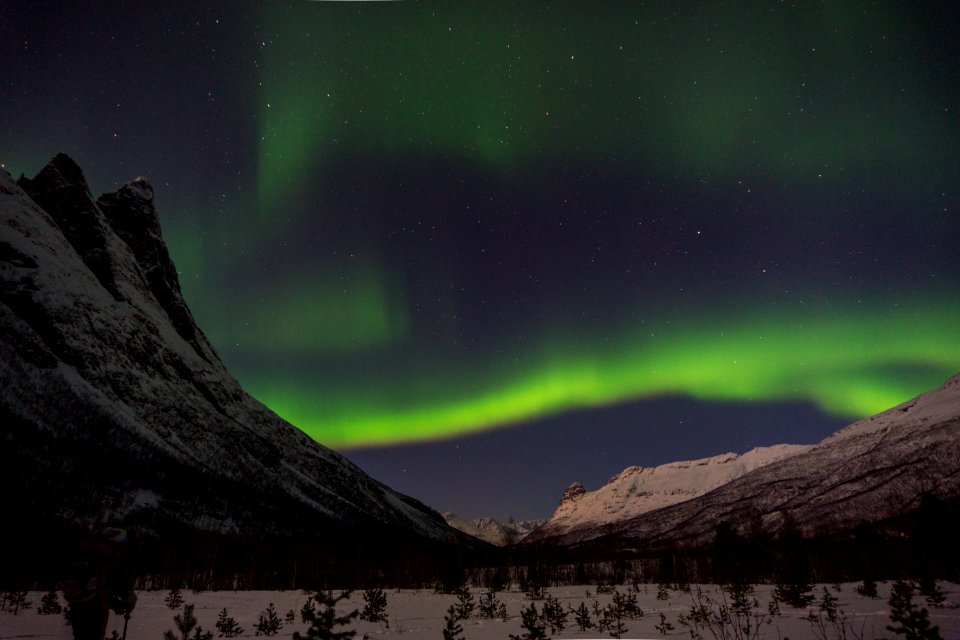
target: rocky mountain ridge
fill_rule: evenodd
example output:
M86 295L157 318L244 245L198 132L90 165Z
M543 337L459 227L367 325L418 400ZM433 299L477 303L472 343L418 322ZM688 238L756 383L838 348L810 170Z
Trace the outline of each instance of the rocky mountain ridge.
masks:
M432 510L370 478L343 457L317 443L248 395L228 372L194 320L181 294L176 271L163 241L152 186L141 177L94 201L79 166L61 153L33 178L16 181L0 171L0 404L3 480L22 494L26 509L68 522L122 521L154 528L167 526L251 536L317 536L348 539L359 531L388 532L398 538L461 543L465 539Z
M960 373L937 388L889 410L851 424L812 447L805 447L740 475L696 497L629 516L629 501L622 500L611 512L575 508L591 494L568 490L554 517L524 541L574 547L639 548L651 551L709 546L718 527L724 523L741 535L778 534L786 527L794 527L805 537L851 532L857 525L882 523L915 512L928 497L946 503L960 499ZM614 479L612 488L623 487L622 477L642 477L644 471L633 467ZM564 517L571 519L580 512L576 526L562 527ZM592 503L606 505L598 497ZM633 495L623 491L621 498Z
M579 529L587 529L621 521L702 495L753 470L806 451L812 447L804 445L776 445L756 448L741 455L727 453L698 460L673 462L649 468L631 466L609 480L606 484L594 491L587 492L581 483L575 482L566 489L555 512L536 534L541 538L563 535Z
M518 522L502 523L493 518L485 517L469 520L463 518L454 513L446 512L442 514L446 522L451 526L467 534L496 546L504 546L516 543L522 540L535 529L543 524L544 520L529 520Z

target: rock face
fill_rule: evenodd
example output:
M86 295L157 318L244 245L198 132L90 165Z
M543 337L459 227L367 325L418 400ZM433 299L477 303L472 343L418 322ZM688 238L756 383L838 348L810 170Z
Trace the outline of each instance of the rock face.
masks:
M721 468L756 454L768 459L770 450L755 450L743 456L725 456L649 469L629 468L600 490L560 504L555 515L526 540L568 546L632 547L655 551L708 545L720 523L726 522L742 535L760 531L777 534L788 522L806 536L847 532L862 523L881 523L916 511L925 497L954 502L960 497L960 375L956 375L939 388L891 409L848 426L814 446L779 451L785 455L708 487L702 484L663 484L660 494L642 495L645 480L671 475L689 479L694 468ZM675 485L679 494L674 502L662 489ZM695 488L696 498L684 493ZM644 505L638 514L636 504Z
M0 172L0 465L0 481L18 496L22 509L71 522L118 520L154 528L171 524L188 529L256 536L318 535L347 538L360 531L416 540L455 542L463 539L437 513L370 478L344 458L315 442L243 391L195 323L180 291L177 275L162 238L151 185L141 178L94 202L80 168L66 155L58 155L33 179L20 178L18 187L5 172Z
M581 483L577 482L566 489L554 514L535 534L535 539L563 536L579 530L588 530L618 522L667 506L685 501L704 494L753 470L808 450L810 446L798 445L777 445L770 447L757 448L742 455L730 453L698 460L668 463L654 468L629 467L595 491L587 492Z
M445 521L451 526L471 536L497 546L504 546L517 543L523 539L544 522L543 520L530 520L519 522L501 523L494 518L485 517L467 521L456 514L447 512L443 514Z

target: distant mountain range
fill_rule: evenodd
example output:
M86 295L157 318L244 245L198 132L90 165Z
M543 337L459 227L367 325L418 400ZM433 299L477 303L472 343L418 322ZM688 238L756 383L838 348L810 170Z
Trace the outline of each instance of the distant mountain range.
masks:
M502 523L493 518L483 517L467 521L454 513L446 512L442 514L446 522L453 527L476 538L497 546L504 546L517 543L522 540L532 531L544 523L544 520L530 520L519 522Z
M312 440L246 393L226 368L196 323L182 296L176 271L164 243L151 184L142 177L94 200L80 168L66 155L57 155L35 178L16 181L0 170L0 482L27 521L80 523L121 522L148 532L192 531L276 539L293 538L351 543L363 537L394 542L475 544L428 507L375 481L343 457Z
M630 467L595 491L589 492L578 482L567 488L554 515L524 539L523 543L614 549L642 549L650 552L709 546L722 522L741 535L777 534L789 525L807 537L848 533L863 523L876 525L915 512L926 497L954 504L960 499L960 375L956 375L939 388L879 414L851 424L814 446L782 445L756 449L739 456L732 453L696 461L670 463L654 468Z

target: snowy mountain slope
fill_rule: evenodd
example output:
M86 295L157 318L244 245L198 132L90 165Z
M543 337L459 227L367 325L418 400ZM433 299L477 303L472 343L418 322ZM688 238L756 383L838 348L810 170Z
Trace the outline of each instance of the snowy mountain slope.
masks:
M262 535L385 529L409 537L453 542L462 539L437 513L370 478L346 459L313 441L243 391L194 322L180 292L176 271L164 246L150 184L141 178L94 202L79 167L67 156L59 155L32 180L21 178L18 184L0 171L0 441L0 465L31 507L74 522L121 518L130 521L172 521L203 530Z
M742 533L757 529L776 534L788 522L794 522L804 536L848 531L862 523L882 522L915 511L925 496L952 501L960 497L960 373L939 388L879 414L851 424L811 448L753 470L698 497L625 519L599 518L582 527L550 535L546 525L526 540L565 545L592 544L639 547L654 550L709 544L718 524L725 521Z
M468 521L454 513L446 512L442 514L445 521L451 526L476 538L497 546L503 546L521 541L532 531L542 524L544 520L532 520L516 522L501 523L493 518L485 517Z
M581 483L574 483L565 491L556 511L537 533L537 537L551 537L565 534L578 529L590 528L621 521L702 495L753 470L808 450L811 446L797 445L777 445L769 447L756 448L742 455L729 453L698 460L667 463L653 468L629 467L595 491L587 492Z

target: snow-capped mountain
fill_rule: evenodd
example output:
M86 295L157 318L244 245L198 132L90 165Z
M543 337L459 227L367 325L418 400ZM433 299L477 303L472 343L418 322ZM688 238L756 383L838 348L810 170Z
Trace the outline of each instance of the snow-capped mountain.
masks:
M522 540L539 526L543 524L545 520L530 520L519 522L501 523L495 519L486 517L470 520L466 520L454 513L446 512L442 514L445 521L451 526L474 537L497 546L503 546L516 543Z
M463 540L436 512L370 478L342 456L323 447L244 392L195 323L180 291L177 274L162 238L151 184L140 178L94 201L80 168L66 155L58 155L32 180L21 177L17 183L0 170L0 470L4 487L16 493L27 515L72 522L113 521L175 524L186 529L263 536L317 535L341 539L359 531L415 540L454 541Z
M566 545L595 544L661 550L709 544L719 523L726 522L742 534L759 529L775 535L788 522L806 536L849 531L861 523L881 523L917 510L924 496L952 502L960 498L960 373L939 388L879 414L851 424L812 447L786 449L779 447L756 450L735 458L778 456L694 497L646 508L659 500L668 500L673 489L667 479L671 474L687 479L676 487L681 490L702 489L712 471L701 479L669 464L652 470L628 469L599 490L588 494L576 485L568 489L556 515L524 541ZM645 475L652 479L660 474L665 482L650 496L642 495ZM699 461L704 469L722 467L727 456ZM630 492L635 478L637 489Z
M575 482L566 489L555 512L537 533L537 537L550 537L562 535L580 529L596 527L600 523L619 522L664 507L700 496L753 470L808 450L811 446L799 445L777 445L769 447L756 448L741 455L730 453L697 460L674 462L647 468L632 466L612 478L596 491L587 492L581 483Z

